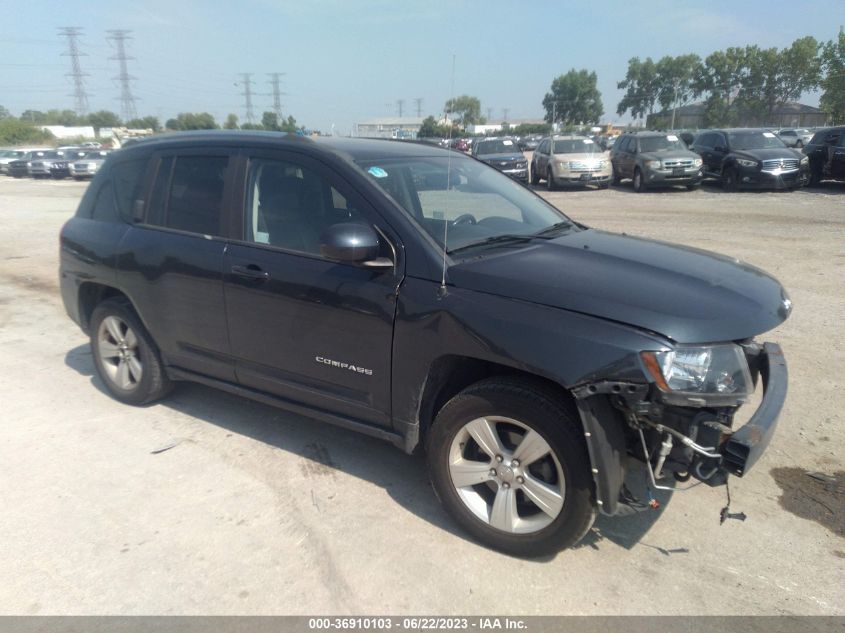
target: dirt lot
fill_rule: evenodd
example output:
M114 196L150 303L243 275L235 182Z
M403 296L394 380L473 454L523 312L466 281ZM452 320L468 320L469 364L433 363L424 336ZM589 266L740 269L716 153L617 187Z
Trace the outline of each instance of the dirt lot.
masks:
M790 366L790 396L769 453L743 480L733 480L733 510L747 513L747 521L718 524L725 491L703 487L663 497L663 508L628 518L600 519L580 547L544 561L517 561L465 540L444 515L427 483L423 462L378 441L201 387L184 384L165 403L133 409L108 398L95 377L86 338L64 314L57 289L57 233L84 191L85 183L0 180L0 338L4 361L0 369L0 534L0 614L446 614L450 613L497 614L845 614L845 541L843 537L845 322L845 186L788 193L724 193L714 188L633 194L629 187L544 194L574 218L595 227L678 242L730 254L774 273L790 291L795 306L792 318L766 338L782 343Z

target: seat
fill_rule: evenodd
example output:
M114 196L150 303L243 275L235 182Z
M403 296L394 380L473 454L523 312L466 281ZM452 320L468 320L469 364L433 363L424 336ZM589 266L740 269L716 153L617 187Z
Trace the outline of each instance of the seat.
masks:
M269 244L284 248L313 253L319 253L319 233L311 223L312 209L309 209L307 192L304 181L300 178L289 176L281 176L276 172L263 173L259 183L259 213L269 235Z

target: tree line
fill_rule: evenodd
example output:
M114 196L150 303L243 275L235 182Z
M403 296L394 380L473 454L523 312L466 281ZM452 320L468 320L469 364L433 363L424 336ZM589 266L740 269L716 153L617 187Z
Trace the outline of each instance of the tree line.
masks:
M101 128L127 127L133 129L149 129L154 132L214 129L247 129L277 131L295 133L303 130L293 116L280 117L274 112L264 112L260 123L246 123L239 125L238 116L230 113L221 127L212 115L206 112L196 113L184 112L166 121L163 127L157 117L151 116L140 117L123 122L116 113L104 110L81 116L71 110L50 109L45 112L34 110L26 110L18 117L14 117L7 109L0 105L0 145L36 144L50 141L54 138L49 132L43 131L37 126L92 126L98 135Z

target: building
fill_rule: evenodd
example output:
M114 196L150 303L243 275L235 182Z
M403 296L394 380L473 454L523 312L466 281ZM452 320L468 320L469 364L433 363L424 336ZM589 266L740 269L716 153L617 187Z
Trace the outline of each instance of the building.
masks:
M355 124L355 136L359 137L370 138L416 139L423 121L422 117L387 117L383 118L372 119Z
M800 103L790 102L776 108L773 113L772 117L762 120L749 113L739 110L734 113L736 117L735 127L751 127L756 126L776 128L801 127L819 127L827 124L827 115L817 108ZM705 115L706 105L701 102L675 108L675 129L698 129L706 127ZM652 129L670 128L672 117L672 109L661 112L652 114L647 117L647 127Z
M491 121L484 124L471 124L466 127L466 133L473 135L485 135L501 131L506 123L510 128L514 128L524 124L539 125L544 125L548 123L543 119L515 119L513 120L501 121L495 122Z
M95 129L91 126L72 126L50 125L38 126L43 131L48 131L57 139L86 138L95 138Z

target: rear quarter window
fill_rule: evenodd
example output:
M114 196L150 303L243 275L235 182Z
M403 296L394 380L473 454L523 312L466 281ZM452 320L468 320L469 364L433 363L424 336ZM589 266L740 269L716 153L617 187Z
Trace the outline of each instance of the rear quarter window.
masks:
M129 160L114 164L111 169L114 192L114 199L117 206L119 217L125 221L130 223L135 200L141 198L148 159Z

